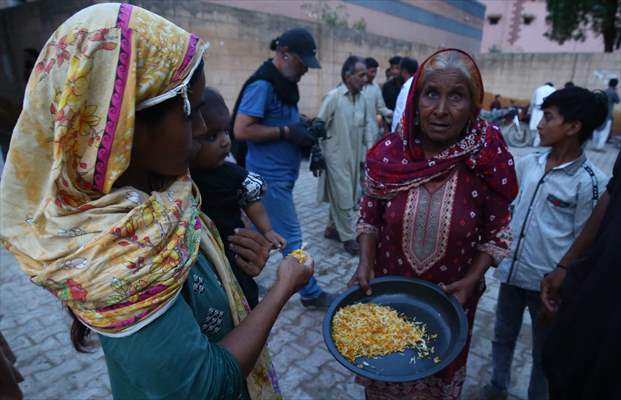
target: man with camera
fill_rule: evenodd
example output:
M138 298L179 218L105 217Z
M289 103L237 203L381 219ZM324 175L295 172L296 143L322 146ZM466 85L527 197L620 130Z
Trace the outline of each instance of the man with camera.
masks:
M316 56L316 44L310 33L302 28L294 28L271 41L270 47L275 53L273 58L265 61L243 86L235 106L232 119L234 137L237 142L233 149L238 162L245 165L248 170L262 176L267 183L268 189L261 201L270 218L274 230L286 239L287 244L282 251L284 256L302 247L302 234L293 199L293 189L299 173L302 148L309 148L316 144L321 136L325 136L324 129L313 129L313 124L300 118L297 104L299 100L298 82L309 68L321 68ZM299 293L304 307L326 308L335 296L322 290L312 276L308 283ZM247 154L244 150L247 145Z
M325 159L326 169L324 174L320 174L318 189L318 200L330 203L329 221L324 236L330 239L342 242L346 251L352 255L358 255L360 251L355 232L356 207L362 194L362 167L364 163L367 149L373 145L376 138L375 119L375 111L361 92L367 81L367 68L364 59L351 55L345 62L341 71L342 83L328 93L324 99L317 118L325 122L328 137L320 143Z

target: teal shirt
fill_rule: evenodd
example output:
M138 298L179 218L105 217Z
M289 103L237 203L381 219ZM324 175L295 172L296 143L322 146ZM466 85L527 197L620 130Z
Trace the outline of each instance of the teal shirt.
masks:
M181 293L169 310L150 324L130 336L118 338L99 336L106 359L114 399L244 399L248 398L245 382L237 360L226 350L217 344L234 327L226 294L216 274L204 254L199 254L197 261L190 271Z

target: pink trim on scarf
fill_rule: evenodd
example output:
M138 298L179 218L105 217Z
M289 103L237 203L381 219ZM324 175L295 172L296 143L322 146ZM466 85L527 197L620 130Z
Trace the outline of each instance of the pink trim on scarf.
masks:
M174 75L173 82L179 80L185 70L191 61L195 54L198 41L199 41L199 37L194 34L190 34L190 37L187 51L181 64Z
M120 6L119 13L117 21L117 27L121 28L121 29L125 30L129 29L129 22L131 18L132 8L132 4L122 3Z
M97 310L97 312L104 312L111 311L129 306L145 300L154 296L169 288L161 283L155 287L149 288L138 294L138 300L125 302L103 307ZM148 309L127 319L114 322L102 328L105 329L112 329L129 326L142 319L157 307L149 307Z
M126 85L129 68L131 53L132 32L129 28L129 23L132 11L132 5L124 3L120 5L117 23L117 27L121 29L121 42L118 62L116 72L116 76L105 127L99 147L93 180L94 187L102 193L104 185L112 144L114 140L122 106L122 100Z
M148 309L125 320L117 321L109 325L100 328L100 329L111 330L119 328L124 328L133 325L144 318L144 317L148 315L158 307L149 307Z

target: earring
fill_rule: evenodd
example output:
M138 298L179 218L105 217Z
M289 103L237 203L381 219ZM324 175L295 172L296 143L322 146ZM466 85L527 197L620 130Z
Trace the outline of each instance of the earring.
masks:
M183 101L183 105L184 113L186 117L190 117L191 115L191 105L189 99L188 92L188 88L186 84L185 86L183 86L181 90L181 94Z
M415 114L414 121L414 125L417 126L420 124L419 115L417 111Z
M465 135L466 133L466 135L470 133L472 125L472 119L469 119L466 125Z
M288 56L286 55L284 55L283 58L284 60L288 60Z

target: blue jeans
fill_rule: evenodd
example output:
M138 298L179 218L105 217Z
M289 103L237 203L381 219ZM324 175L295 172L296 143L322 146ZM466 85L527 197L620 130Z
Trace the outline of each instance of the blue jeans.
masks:
M551 328L539 319L539 312L542 307L539 292L533 291L502 283L500 287L497 306L494 336L492 344L492 360L493 366L492 385L501 390L507 390L510 382L511 365L516 343L522 323L524 309L528 307L532 323L532 367L528 391L528 400L548 400L548 387L542 367L541 359L543 343Z
M261 201L269 216L273 229L287 240L287 245L282 252L284 256L295 250L300 249L302 245L302 234L293 199L293 194L294 182L270 181L266 180L268 188ZM318 297L322 291L313 275L306 286L297 293L304 299L313 299Z

